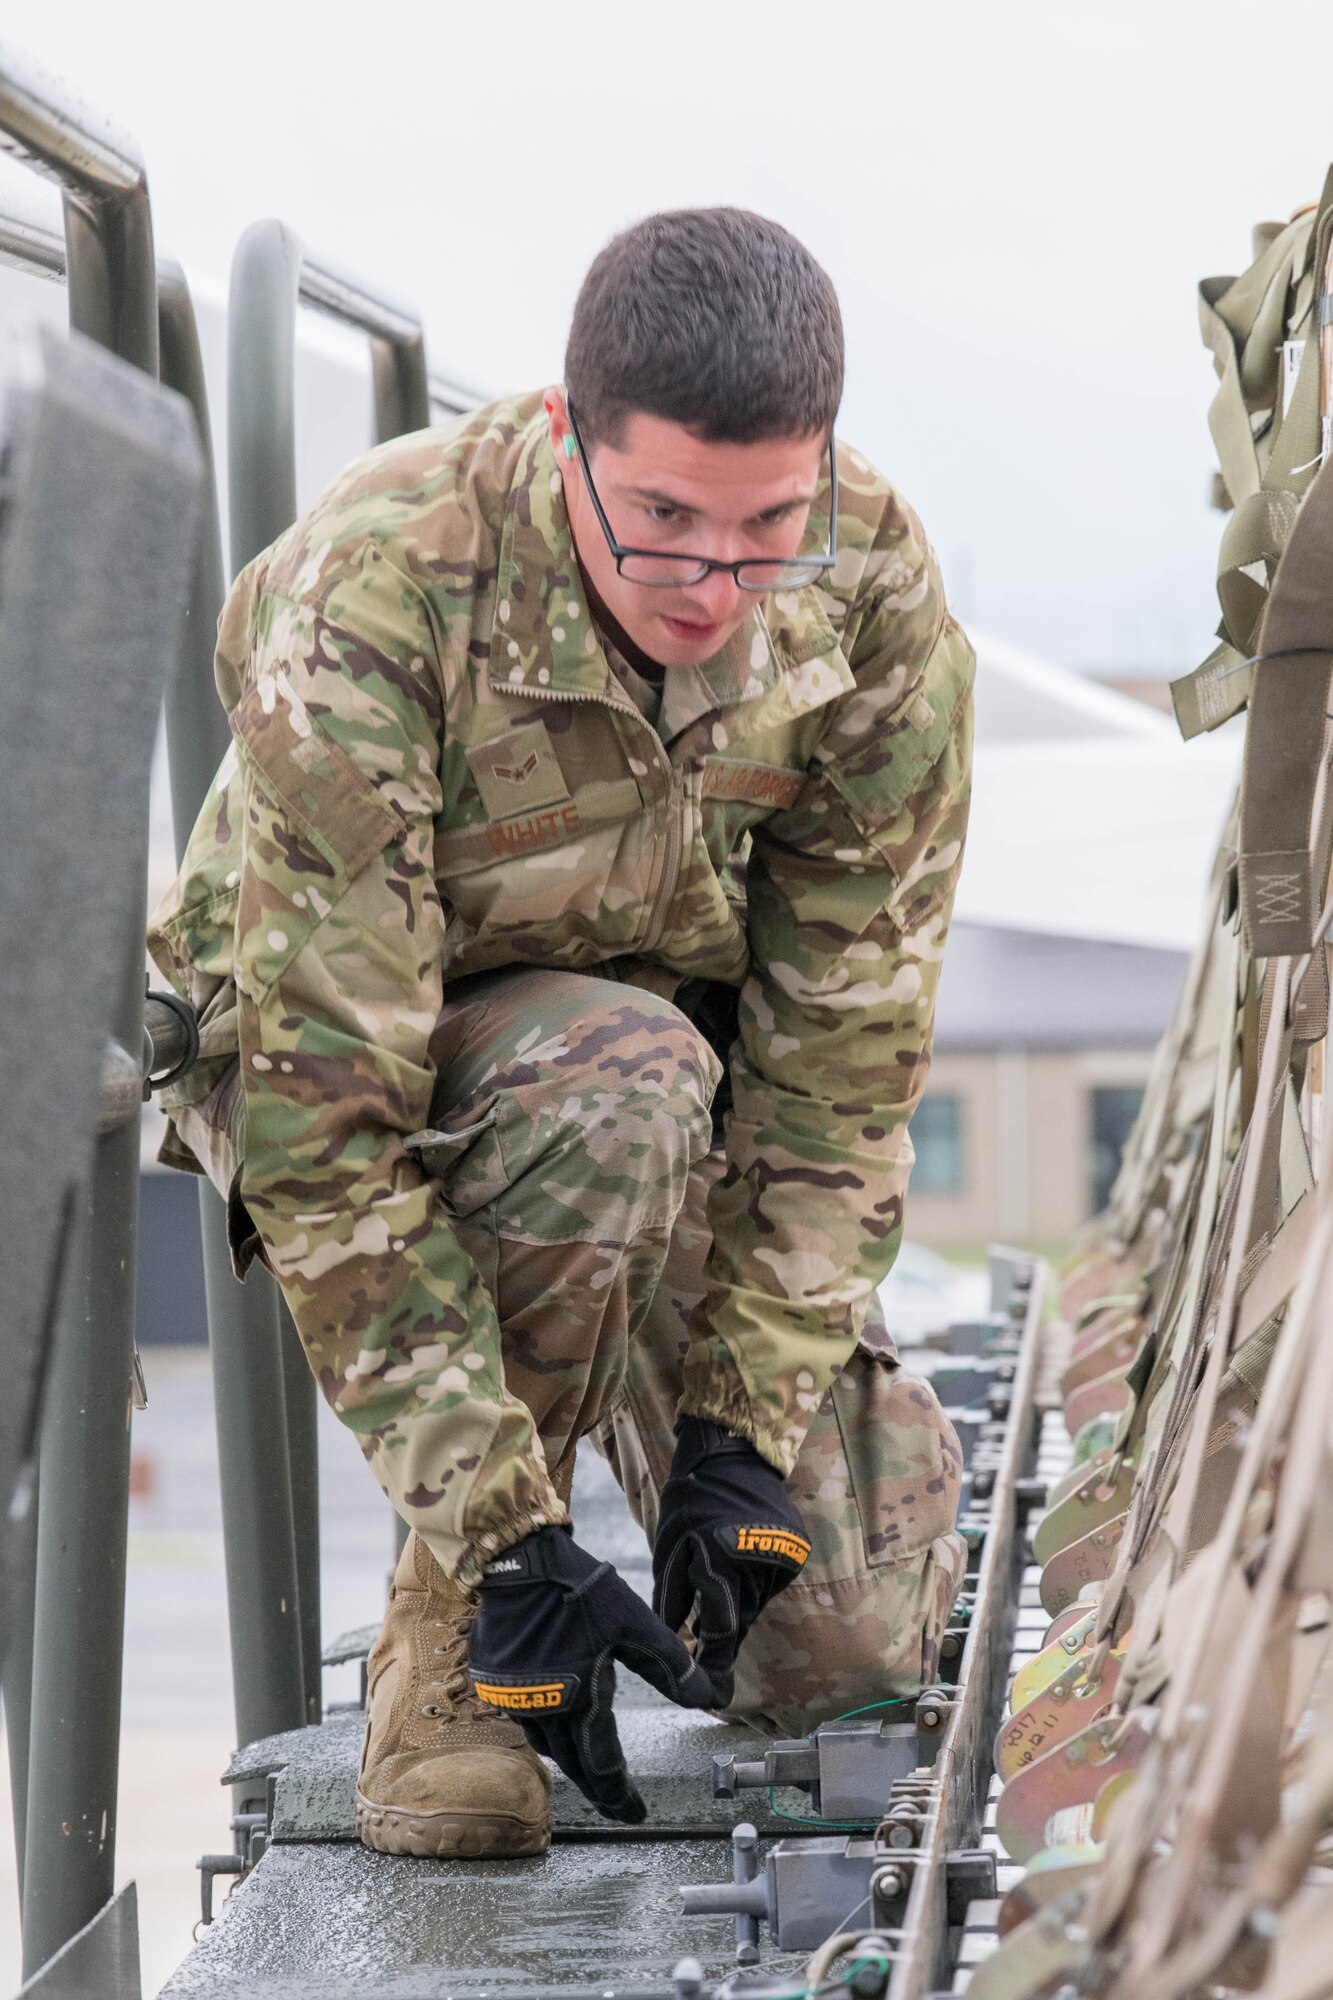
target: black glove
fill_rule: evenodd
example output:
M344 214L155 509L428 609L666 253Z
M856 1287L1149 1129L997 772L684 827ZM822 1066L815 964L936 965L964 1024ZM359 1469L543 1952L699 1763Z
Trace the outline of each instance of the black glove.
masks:
M679 1638L665 1629L608 1562L600 1562L578 1546L565 1528L547 1527L537 1530L490 1562L480 1582L480 1606L469 1636L469 1668L476 1695L515 1716L535 1750L549 1756L607 1818L630 1824L642 1823L648 1810L628 1774L612 1711L616 1658L682 1707L715 1708L716 1693Z
M698 1599L696 1658L725 1706L732 1698L735 1656L751 1625L770 1599L797 1576L811 1550L802 1519L787 1493L781 1476L748 1442L709 1420L686 1416L679 1424L671 1473L662 1493L660 1520L653 1551L654 1609L673 1633L681 1629Z

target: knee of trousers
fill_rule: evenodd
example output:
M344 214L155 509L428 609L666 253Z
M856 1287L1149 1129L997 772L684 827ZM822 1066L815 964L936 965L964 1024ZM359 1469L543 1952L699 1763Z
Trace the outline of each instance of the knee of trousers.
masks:
M690 1167L708 1152L712 1138L711 1102L721 1071L716 1055L685 1015L667 1000L636 988L575 974L522 970L470 981L437 1074L431 1122L442 1143L428 1166L442 1173L456 1215L487 1205L500 1232L532 1242L666 1238L684 1196Z

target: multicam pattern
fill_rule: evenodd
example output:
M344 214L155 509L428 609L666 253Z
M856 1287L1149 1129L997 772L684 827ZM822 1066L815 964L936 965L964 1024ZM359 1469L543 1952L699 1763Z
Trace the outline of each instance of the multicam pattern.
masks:
M788 1483L812 1544L801 1574L765 1607L740 1649L729 1717L792 1736L865 1704L915 1693L939 1673L939 1645L964 1573L966 1550L954 1529L963 1467L957 1437L930 1384L901 1369L873 1300L858 1345L818 1404ZM702 1292L709 1241L707 1199L726 1168L720 1152L713 1152L692 1171L659 1283L628 1351L623 1400L595 1435L650 1542L656 1537L660 1494L670 1470L687 1327Z
M762 599L736 637L704 667L670 671L656 730L620 694L589 616L537 396L384 446L347 470L313 510L242 573L223 612L216 670L235 736L151 937L157 963L217 1023L218 1105L181 1104L170 1157L203 1162L220 1180L238 1155L241 1197L326 1389L356 1423L381 1480L412 1520L411 1495L441 1494L423 1531L439 1559L460 1575L535 1525L562 1517L526 1407L503 1385L496 1303L412 1138L430 1126L443 998L464 977L518 964L597 972L669 996L686 980L717 979L743 988L725 1172L713 1194L706 1293L692 1318L684 1406L747 1436L786 1474L897 1247L911 1156L906 1123L925 1083L936 984L967 817L972 651L944 606L937 569L914 516L862 458L843 450L839 564L826 586ZM240 1084L227 1093L223 1022L239 1042Z

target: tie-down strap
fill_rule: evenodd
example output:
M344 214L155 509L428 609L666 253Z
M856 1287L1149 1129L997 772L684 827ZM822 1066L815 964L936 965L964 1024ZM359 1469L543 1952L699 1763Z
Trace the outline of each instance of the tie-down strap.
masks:
M1294 522L1265 606L1250 703L1241 794L1239 876L1245 935L1251 951L1260 958L1311 952L1328 874L1331 799L1328 781L1328 698L1333 666L1333 470L1327 462L1317 475Z

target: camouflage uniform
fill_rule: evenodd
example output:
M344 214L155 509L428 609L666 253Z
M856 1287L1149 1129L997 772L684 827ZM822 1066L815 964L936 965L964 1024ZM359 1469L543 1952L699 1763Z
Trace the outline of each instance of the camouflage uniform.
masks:
M838 567L824 585L759 600L742 630L705 666L668 671L655 730L624 695L588 613L538 396L379 448L239 577L222 618L216 672L235 735L151 936L155 959L204 1014L203 1060L175 1094L166 1158L205 1168L228 1193L237 1266L260 1253L282 1285L313 1368L397 1506L450 1572L469 1582L492 1552L566 1512L548 1471L599 1422L645 1518L663 1474L675 1404L741 1432L787 1475L829 1562L776 1603L766 1623L797 1680L810 1652L793 1627L802 1591L836 1609L853 1539L886 1575L910 1543L912 1617L958 1557L944 1514L957 1476L948 1429L926 1392L856 1347L869 1304L898 1247L911 1153L906 1126L926 1079L934 997L966 817L972 660L915 519L863 458L842 450ZM723 1172L708 1161L716 1061L686 1019L709 981L741 989ZM863 1429L919 1411L901 1452L836 1443L847 1380L868 1382ZM687 1331L657 1283L681 1204L694 1258L674 1289Z
M455 1229L497 1306L505 1383L530 1412L557 1490L566 1495L576 1442L589 1435L609 1460L650 1542L672 1453L690 1316L704 1289L708 1195L726 1167L707 1108L720 1068L710 1047L676 1006L645 992L587 975L510 969L462 981L446 998L431 1047L438 1063L430 1129L416 1136L415 1152L438 1182ZM939 1639L959 1582L964 1550L953 1529L962 1466L956 1438L927 1384L901 1370L874 1301L861 1340L812 1419L790 1481L813 1542L803 1574L765 1610L740 1655L732 1710L786 1734L888 1693L915 1689L937 1672ZM423 1511L443 1495L423 1490L408 1496Z

